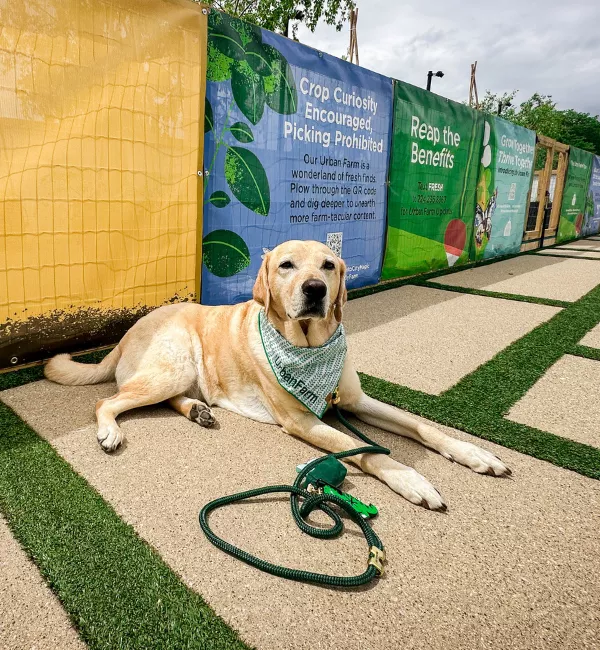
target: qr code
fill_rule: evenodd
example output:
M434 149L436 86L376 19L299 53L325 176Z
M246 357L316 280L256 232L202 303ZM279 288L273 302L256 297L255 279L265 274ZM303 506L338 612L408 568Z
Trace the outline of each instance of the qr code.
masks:
M337 232L335 233L327 233L327 240L326 244L338 257L342 258L342 246L343 232Z
M511 201L515 200L516 188L516 183L512 183L510 187L508 198L509 201Z

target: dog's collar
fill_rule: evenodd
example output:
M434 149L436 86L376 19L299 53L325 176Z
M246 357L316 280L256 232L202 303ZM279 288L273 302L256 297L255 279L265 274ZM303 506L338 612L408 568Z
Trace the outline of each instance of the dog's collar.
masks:
M271 367L280 385L320 419L328 407L332 394L338 386L345 362L347 347L344 327L341 323L334 333L323 345L315 347L297 347L284 338L269 321L263 309L258 313L258 326L264 350Z

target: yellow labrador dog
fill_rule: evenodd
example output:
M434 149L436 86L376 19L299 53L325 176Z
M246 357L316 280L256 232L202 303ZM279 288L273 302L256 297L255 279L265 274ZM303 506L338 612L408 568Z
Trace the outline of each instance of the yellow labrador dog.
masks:
M117 379L118 394L97 403L98 440L105 451L113 451L122 443L123 435L116 421L118 415L130 409L166 401L180 414L203 426L213 425L214 417L209 407L214 405L258 421L280 425L283 431L331 453L359 447L362 443L323 422L279 385L263 349L258 324L259 310L264 309L270 322L286 340L296 346L321 346L337 331L347 296L345 285L345 264L326 245L311 241L287 241L266 255L253 289L253 300L233 306L212 307L186 303L162 307L143 317L131 328L112 352L98 365L82 364L71 360L70 355L58 355L47 363L45 373L48 379L66 385L93 384ZM409 437L476 472L500 476L509 474L510 470L494 455L470 443L457 440L391 406L363 394L358 376L347 356L339 385L340 406L365 422L396 434ZM419 473L385 455L363 454L348 459L364 471L377 477L412 503L438 510L445 508L444 501L434 487Z

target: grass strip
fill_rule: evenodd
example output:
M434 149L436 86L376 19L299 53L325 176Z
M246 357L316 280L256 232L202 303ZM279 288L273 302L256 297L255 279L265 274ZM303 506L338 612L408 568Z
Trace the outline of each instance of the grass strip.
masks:
M510 407L523 397L548 369L565 354L573 354L574 349L583 352L590 349L578 344L582 337L600 321L600 285L576 302L568 305L560 312L512 344L439 396L433 396L366 375L361 376L364 390L373 397L420 415L438 423L443 424L596 479L600 479L600 450L596 448L521 424L512 422L504 418Z
M475 261L466 263L460 266L437 270L387 281L374 285L357 289L350 290L348 293L348 300L354 299L407 285L416 285L435 278L460 272L466 270L480 267L518 257L535 253L537 249L534 250L516 253L497 257L489 259Z
M497 354L492 359L464 378L453 387L443 393L440 399L459 404L465 409L481 408L484 404L486 412L502 417L513 404L523 397L526 393L546 371L554 363L580 341L582 337L600 321L600 285L576 302L570 305Z
M569 354L594 360L600 360L600 349L579 344L574 346L569 350Z
M565 301L510 293L498 292L459 286L450 285L429 281L416 281L412 283L416 286L422 286L447 291L501 299L528 303L532 303L563 308L567 307L572 303Z
M466 270L488 265L526 255L535 255L541 249L540 248L496 257L492 258L468 262L462 265L444 269L437 270L378 283L378 284L351 290L348 293L348 300L351 300L407 285L416 285L430 280L435 278L460 272ZM552 249L570 242L578 241L580 239L573 239L568 241L546 246L541 250L545 250ZM586 258L576 258L579 259L588 259Z
M154 648L173 650L189 649L240 650L248 648L195 592L187 588L154 550L137 536L132 527L123 522L109 504L43 440L7 406L0 402L0 508L16 538L38 567L50 587L57 595L83 640L94 650L122 650ZM20 370L22 380L37 369Z
M481 405L476 405L471 409L464 409L462 404L446 400L441 397L423 394L393 383L361 373L361 383L364 391L372 397L419 415L439 424L461 430L478 437L594 479L600 479L600 450L596 448L490 414L482 410Z
M537 251L538 256L555 258L568 259L589 260L596 261L600 261L600 257L581 256L569 255L560 255L549 253L541 253ZM545 250L547 249L542 249Z
M591 252L600 252L596 250L589 247L585 248L581 247L560 247L560 246L555 248L555 250L564 251L570 251Z

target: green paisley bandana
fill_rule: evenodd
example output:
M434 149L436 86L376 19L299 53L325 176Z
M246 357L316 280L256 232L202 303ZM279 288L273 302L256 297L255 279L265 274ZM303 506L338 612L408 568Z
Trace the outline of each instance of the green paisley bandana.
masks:
M274 373L280 385L318 417L322 417L328 406L328 399L338 386L345 360L347 349L344 328L341 324L327 342L317 347L297 347L284 338L269 321L262 309L258 315L259 329L264 350Z

